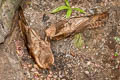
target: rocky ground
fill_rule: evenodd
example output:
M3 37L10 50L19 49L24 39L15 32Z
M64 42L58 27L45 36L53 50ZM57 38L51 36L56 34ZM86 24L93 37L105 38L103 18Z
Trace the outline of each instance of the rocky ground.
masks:
M58 41L51 41L51 46L53 53L55 57L55 65L53 69L51 70L47 70L39 69L37 65L36 65L34 61L28 53L26 48L24 45L22 37L20 34L20 32L19 28L15 28L13 33L18 35L13 35L15 39L14 38L13 42L15 45L18 52L17 51L18 58L21 63L24 72L25 78L27 80L120 80L120 47L119 43L114 40L114 37L120 37L120 1L118 0L69 0L71 6L74 7L80 8L86 11L86 13L84 14L80 14L79 12L73 11L72 15L73 17L78 16L85 16L102 12L107 11L109 12L109 18L105 25L99 28L90 30L89 29L85 29L81 34L84 41L84 45L80 48L75 47L73 37L68 38ZM64 5L64 0L28 0L27 2L26 0L22 6L24 9L24 13L27 21L30 27L34 28L39 34L44 40L45 34L44 30L51 24L56 22L62 19L65 19L65 11L62 11L58 13L54 14L50 14L50 10L51 11L59 6ZM116 53L119 55L115 56L115 54Z

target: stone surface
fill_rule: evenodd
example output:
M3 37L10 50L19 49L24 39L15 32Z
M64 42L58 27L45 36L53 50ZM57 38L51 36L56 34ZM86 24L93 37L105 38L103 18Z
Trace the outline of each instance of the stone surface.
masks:
M19 6L22 0L0 0L0 43L3 43L1 44L0 45L0 80L25 80L24 77L21 65L20 66L20 62L17 57L16 52L15 46L14 43L12 43L8 44L8 40L9 41L12 39L10 34L9 38L8 35L9 35L11 31L12 32L11 28L14 26L12 26L15 12L16 10ZM6 43L5 40L5 39L8 39Z
M7 46L1 45L0 46L0 80L24 80L24 77L22 69L19 61L15 55L15 52L14 55L9 52L8 52L4 50L6 47Z
M10 31L12 24L13 18L16 10L20 4L22 0L1 0L3 1L0 0L0 43L4 42L5 37L10 33Z

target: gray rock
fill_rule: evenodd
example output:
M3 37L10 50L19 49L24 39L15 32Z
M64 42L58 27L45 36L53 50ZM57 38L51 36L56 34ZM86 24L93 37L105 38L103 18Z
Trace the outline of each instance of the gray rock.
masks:
M0 43L4 42L5 37L10 33L10 28L11 30L12 25L13 21L12 23L14 15L16 10L20 4L22 0L1 0L3 1L0 0Z
M2 0L0 0L0 7L2 3Z
M4 50L6 46L2 45L0 47L0 80L24 80L24 77L21 66L20 65L19 61L18 61L16 56L11 54L12 53L6 52Z
M18 59L16 53L15 47L13 43L9 44L9 48L7 42L5 43L4 41L8 39L8 40L10 40L9 37L6 37L10 34L12 26L14 15L16 10L19 6L22 0L0 0L0 43L4 43L2 44L0 44L0 80L24 80L24 76L23 73L22 68Z
M7 32L6 32L2 23L0 19L0 43L4 42L4 39L7 34Z

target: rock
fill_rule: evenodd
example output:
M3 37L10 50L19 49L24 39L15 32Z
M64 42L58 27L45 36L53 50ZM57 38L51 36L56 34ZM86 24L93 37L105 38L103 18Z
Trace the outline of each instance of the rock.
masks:
M0 0L0 7L2 4L2 0Z
M6 32L2 23L1 22L0 20L0 43L4 42L4 39L6 35Z
M57 77L57 75L52 76L56 79Z
M85 71L85 74L89 75L89 71Z
M13 21L12 23L14 15L16 10L20 4L22 0L1 0L3 1L0 0L0 43L4 42L5 37L9 34L12 26Z
M22 0L0 0L0 43L4 43L2 44L0 44L0 80L24 80L24 77L21 65L20 64L20 63L16 54L16 51L14 43L13 43L9 45L7 43L10 40L10 39L7 38L9 38L11 37L9 36L10 37L7 36L11 33L9 32L13 32L10 30L14 27L12 26L15 12L19 6ZM7 39L9 40L7 42L6 41Z
M0 51L0 80L24 80L23 74L20 68L20 65L18 64L17 61L14 61L15 59L14 58L12 59L12 56L11 56L8 58L8 56L7 56L8 54L10 54L10 53L6 53L6 52ZM11 63L12 60L12 63ZM6 54L7 54L7 55ZM15 66L16 66L16 67Z

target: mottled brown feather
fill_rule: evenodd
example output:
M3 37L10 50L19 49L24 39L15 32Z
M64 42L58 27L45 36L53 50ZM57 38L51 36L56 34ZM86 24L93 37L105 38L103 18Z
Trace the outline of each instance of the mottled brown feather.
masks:
M55 40L60 40L67 37L71 36L83 31L85 28L91 28L89 29L97 28L103 25L104 25L104 24L106 20L109 15L107 11L99 14L96 14L91 16L83 17L75 17L70 19L64 23L60 26L58 23L60 23L60 21L57 23L51 25L55 25L53 26L55 27L51 26L47 29L46 28L46 33L49 38L50 36L50 39ZM52 32L53 33L54 30L54 33L55 34L51 34L50 32ZM60 27L62 28L59 28Z

